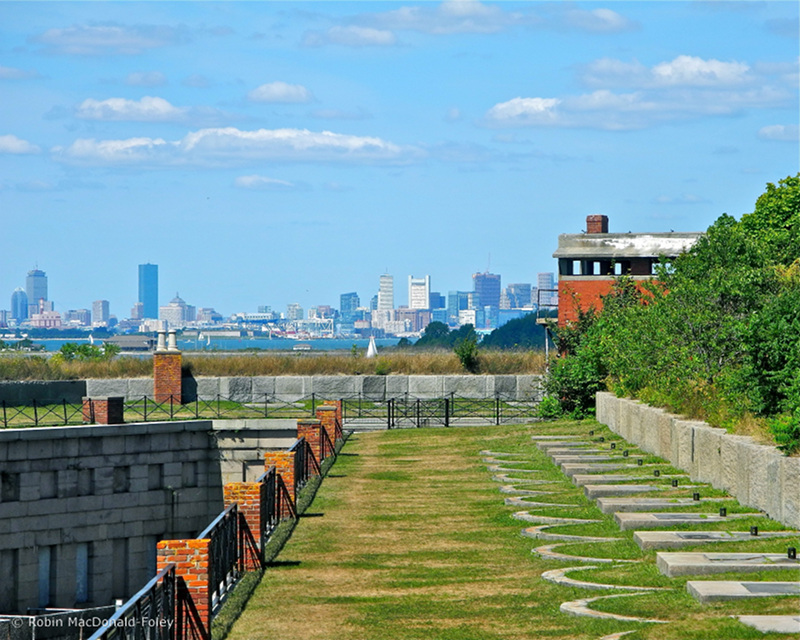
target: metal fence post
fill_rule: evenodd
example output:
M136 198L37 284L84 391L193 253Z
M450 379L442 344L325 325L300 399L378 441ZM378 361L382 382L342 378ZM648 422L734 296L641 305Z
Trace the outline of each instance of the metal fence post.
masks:
M5 428L7 428L8 424L7 418L6 407L6 403L4 399L2 402L3 414L4 429Z
M445 416L444 417L445 423L445 427L449 427L449 416L450 402L448 398L445 398L444 401Z
M39 427L38 426L38 413L37 404L35 399L33 399L34 420L35 426Z
M64 422L65 426L68 422L67 411L67 407L66 398L62 399L64 418Z
M312 399L312 409L311 413L312 417L315 416L316 408L316 401L315 394L313 391L311 395Z
M143 414L144 412L143 421L146 422L147 420L147 397L146 395L143 397L144 401L144 407Z
M500 399L499 395L496 395L495 403L496 425L500 425Z
M195 397L195 418L199 420L199 398L196 394Z
M420 400L418 397L416 400L416 414L417 428L421 428L421 411Z

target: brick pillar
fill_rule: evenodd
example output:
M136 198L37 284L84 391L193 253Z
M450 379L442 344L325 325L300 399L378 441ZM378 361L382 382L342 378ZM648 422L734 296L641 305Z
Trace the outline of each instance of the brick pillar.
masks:
M297 420L297 440L304 437L310 448L317 462L321 463L323 459L322 453L323 443L321 431L324 429L324 425L317 419L306 418ZM319 415L319 408L316 413Z
M256 544L261 548L261 530L262 516L261 505L266 493L266 484L262 482L234 482L223 485L224 506L226 509L233 504L238 504L238 513L242 515ZM249 571L261 569L247 553L245 570Z
M316 415L326 432L329 440L332 445L336 443L337 406L326 404L316 408ZM330 452L325 452L329 455L330 455Z
M173 351L171 352L155 352L153 356L154 376L154 391L155 401L159 403L169 402L171 395L175 403L181 403L182 393L182 380L181 376L182 364L182 353Z
M110 424L124 424L124 397L104 397L92 398L84 397L82 400L83 423Z
M286 487L293 504L296 504L296 492L294 468L295 466L295 452L284 450L282 451L269 451L265 453L265 470L274 465L276 467L276 471L283 481ZM280 516L282 518L291 515L287 508L282 508Z
M176 574L184 579L189 593L207 632L210 637L211 621L211 590L209 582L209 555L210 539L192 539L190 540L161 540L157 546L157 568L159 572L173 562L176 566Z
M587 228L586 231L587 234L603 234L608 233L608 217L605 215L588 215L586 219Z

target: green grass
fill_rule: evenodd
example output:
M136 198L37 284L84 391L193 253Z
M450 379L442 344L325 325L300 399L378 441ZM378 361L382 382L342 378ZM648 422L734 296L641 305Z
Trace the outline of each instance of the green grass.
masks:
M605 432L597 423L564 422L538 425L390 431L356 435L351 439L310 508L318 517L303 519L273 566L268 569L229 636L231 640L274 638L365 640L487 640L544 638L595 639L615 632L635 630L638 638L697 638L723 640L762 637L729 616L739 611L793 612L792 602L784 598L750 601L744 606L700 605L685 592L686 578L667 579L654 568L655 552L641 552L632 541L632 532L622 532L561 475L529 438L533 434ZM503 498L479 454L480 450L523 454L541 468L543 473L518 475L562 481L547 487L560 492L545 499L576 503L576 508L547 507L529 510L534 514L598 519L598 524L556 526L548 532L621 537L621 541L558 546L557 552L583 552L592 556L626 557L642 561L574 573L573 578L614 584L669 587L669 592L598 601L595 609L671 620L666 626L571 617L558 611L561 602L605 594L544 581L542 571L573 565L532 555L532 547L553 543L522 537L520 530L533 525L509 517L523 507L503 506ZM733 551L735 544L752 551L787 547L787 541L761 541L702 545L705 551ZM747 574L746 579L778 579L776 573ZM783 527L758 517L761 530Z

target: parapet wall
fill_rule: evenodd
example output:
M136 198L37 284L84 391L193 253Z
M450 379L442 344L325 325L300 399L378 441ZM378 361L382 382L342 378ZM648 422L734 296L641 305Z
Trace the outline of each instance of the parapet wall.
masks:
M117 597L127 599L156 573L156 543L162 539L194 538L223 508L223 484L230 481L251 480L264 472L264 451L293 444L296 436L296 420L197 420L193 421L96 426L0 429L0 613L20 612L40 606L77 607L112 604Z
M597 396L597 420L628 441L648 452L668 460L673 465L689 473L692 480L711 484L715 488L727 491L744 505L762 510L771 518L793 528L800 528L800 458L785 456L773 446L757 444L752 438L728 434L724 429L714 428L703 422L687 420L629 398L618 398L609 392L599 392Z
M315 394L321 397L335 399L361 396L373 400L384 400L408 395L415 398L438 398L451 395L472 398L490 398L498 395L511 400L541 400L541 375L416 375L360 376L334 375L325 376L196 377L183 379L183 400L188 401L221 397L240 402L259 402L268 397L287 402L292 402ZM154 395L152 378L91 379L80 381L51 381L0 382L0 401L5 400L7 404L30 404L34 399L40 404L55 404L65 400L71 403L80 403L83 396L96 397L121 396L128 400Z

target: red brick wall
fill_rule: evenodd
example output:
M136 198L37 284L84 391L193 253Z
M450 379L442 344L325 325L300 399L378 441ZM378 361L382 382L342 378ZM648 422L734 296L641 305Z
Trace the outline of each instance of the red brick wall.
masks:
M154 391L155 401L159 403L169 402L171 395L174 403L181 403L182 391L182 380L181 376L182 354L178 352L157 353L153 355L154 375Z
M296 491L294 473L295 451L269 451L265 453L265 470L274 465L276 467L276 471L282 479L293 503L296 504ZM282 517L287 517L291 515L288 509L283 508L280 515Z
M266 484L258 482L234 482L225 484L223 488L224 505L226 509L233 504L237 504L239 513L244 519L255 543L260 546L261 523L262 515L261 509L262 497L266 490ZM245 558L246 562L245 571L257 570L261 568L250 555L246 553Z
M176 564L176 573L184 579L189 592L200 617L210 635L211 621L211 605L210 601L211 589L209 583L209 539L192 539L190 540L161 540L157 546L157 568L159 572L168 565L172 563Z
M323 445L322 431L324 427L320 420L316 419L299 419L297 422L297 439L305 438L317 462L321 463L324 457L322 449ZM317 415L319 416L321 410L317 409Z
M614 283L613 279L594 278L590 280L580 280L560 281L558 286L559 290L558 324L563 327L569 322L575 322L578 318L578 309L585 311L592 307L599 311L602 307L602 297L610 292Z
M587 228L586 232L589 234L608 233L608 217L604 215L588 215L586 220Z
M328 439L331 444L335 443L336 439L336 434L337 416L338 410L336 406L330 405L322 405L316 409L316 415L322 426L327 434ZM326 451L326 456L331 454L331 452Z
M108 424L120 424L124 423L124 397L90 398L84 397L82 405L82 414L84 423Z

